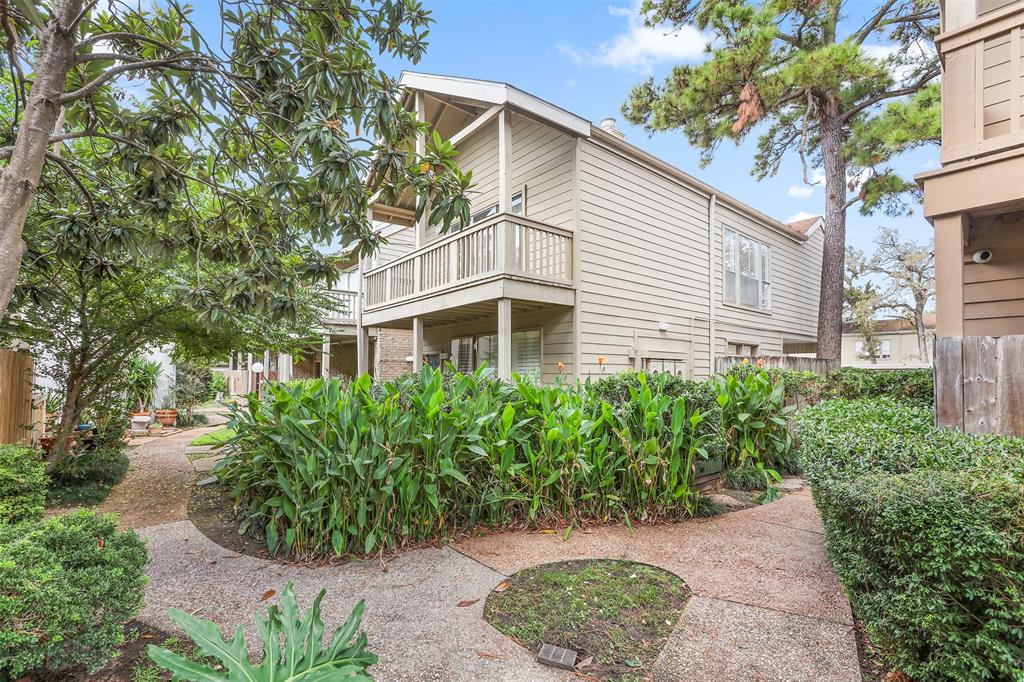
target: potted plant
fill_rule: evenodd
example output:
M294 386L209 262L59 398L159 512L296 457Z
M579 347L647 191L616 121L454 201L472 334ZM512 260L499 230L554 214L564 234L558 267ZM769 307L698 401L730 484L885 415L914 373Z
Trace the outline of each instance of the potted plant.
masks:
M155 411L155 417L157 422L166 427L174 426L177 419L177 411L175 408L171 407L169 403L166 403Z
M136 404L136 408L132 416L132 432L137 435L145 435L150 421L150 407L158 380L162 373L162 367L156 361L146 361L140 356L133 356L129 362L127 377L127 388L129 395Z

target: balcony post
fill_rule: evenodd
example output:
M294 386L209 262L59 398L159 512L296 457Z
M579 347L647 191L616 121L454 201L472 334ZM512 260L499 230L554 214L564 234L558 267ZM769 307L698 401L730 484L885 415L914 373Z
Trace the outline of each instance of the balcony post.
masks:
M415 224L415 247L418 249L423 247L429 211L429 206ZM415 96L415 106L417 122L422 123L426 121L425 99L422 91L416 91ZM418 157L425 155L426 149L426 133L420 131L416 137L415 150ZM414 284L416 290L419 290L418 276Z
M498 116L498 153L499 167L498 182L499 196L498 207L499 213L507 213L511 211L511 199L512 195L511 180L511 157L512 151L511 147L512 125L510 112L506 109L502 109Z
M322 336L321 359L321 377L327 379L330 375L331 337L328 333Z
M363 326L362 317L364 283L363 276L363 258L361 255L357 261L357 288L354 300L353 313L355 318L356 328L357 375L361 376L369 372L368 359L368 330ZM368 217L371 227L373 223L373 214L370 209Z
M512 298L500 298L498 302L498 327L497 331L498 341L498 375L501 380L511 380L512 368L512 350L511 346L512 330L511 314L512 310Z
M502 220L495 225L495 268L498 272L503 273L509 272L509 259L510 253L508 237L511 231L509 221Z
M422 369L423 363L423 321L421 317L413 317L412 324L412 343L413 371L418 372Z

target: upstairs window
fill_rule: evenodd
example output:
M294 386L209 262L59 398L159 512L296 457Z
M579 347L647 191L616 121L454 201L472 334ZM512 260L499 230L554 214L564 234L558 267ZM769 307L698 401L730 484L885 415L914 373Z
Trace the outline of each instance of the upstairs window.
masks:
M723 235L724 287L724 299L725 303L766 310L771 308L771 250L769 246L758 241L729 229L725 229Z
M469 224L471 226L498 214L498 204L495 203L471 214ZM525 203L524 198L524 191L520 191L512 195L510 210L512 214L520 215L524 214ZM458 222L453 224L452 232L460 232L464 227Z

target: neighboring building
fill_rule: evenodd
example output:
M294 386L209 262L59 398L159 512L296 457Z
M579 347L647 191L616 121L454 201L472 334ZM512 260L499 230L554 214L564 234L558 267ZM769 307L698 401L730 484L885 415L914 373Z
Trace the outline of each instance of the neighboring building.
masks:
M342 373L368 371L378 375L409 346L410 368L449 361L466 371L485 363L504 377L516 371L546 380L600 375L628 368L643 368L699 377L711 374L716 356L815 352L822 244L819 219L784 225L628 143L609 118L600 127L507 84L405 72L406 105L459 148L459 167L473 172L474 190L471 222L445 233L414 219L412 196L406 195L393 205L373 204L373 220L387 223L388 247L361 263L361 296L356 296L356 319L332 336L330 373L335 373L335 355L355 352L336 367ZM383 361L381 349L402 348Z
M922 357L915 324L905 318L877 320L875 336L879 344L878 354L874 362L866 356L864 336L856 331L853 324L845 323L843 328L841 366L893 368L927 367L932 364L929 356ZM924 322L927 335L926 348L930 349L933 345L935 322L935 315L924 315Z
M935 40L943 66L941 168L916 176L924 189L924 213L935 227L936 284L936 327L937 411L940 425L963 425L971 431L997 430L1024 434L1024 339L1013 338L1024 334L1024 65L1024 0L945 0L942 4L942 32Z

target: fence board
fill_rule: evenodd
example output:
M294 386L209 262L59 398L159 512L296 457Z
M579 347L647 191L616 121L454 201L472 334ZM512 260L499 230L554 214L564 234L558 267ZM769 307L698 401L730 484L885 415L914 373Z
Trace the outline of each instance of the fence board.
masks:
M937 425L963 428L964 420L963 385L963 346L962 339L955 337L936 337L935 342L935 408Z
M723 373L733 366L741 364L745 361L753 365L786 369L797 371L809 371L824 376L839 367L839 360L828 360L815 358L792 356L759 356L755 357L739 356L720 356L715 358L715 369L717 373Z
M0 444L23 442L30 443L34 419L32 401L32 378L33 362L31 356L23 353L0 349Z
M999 364L998 339L987 336L977 336L963 338L963 380L964 430L974 433L994 433L999 431Z
M1024 336L1007 336L999 338L998 361L999 380L998 397L999 431L1006 434L1024 435Z

